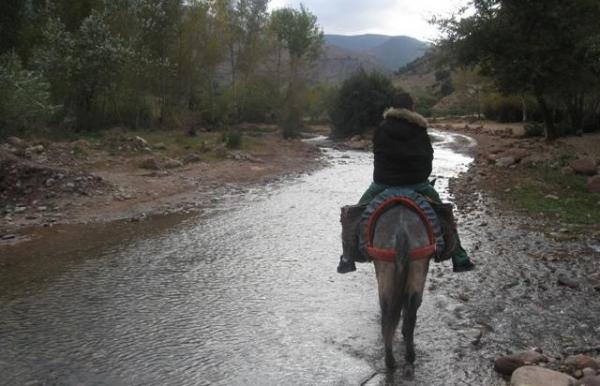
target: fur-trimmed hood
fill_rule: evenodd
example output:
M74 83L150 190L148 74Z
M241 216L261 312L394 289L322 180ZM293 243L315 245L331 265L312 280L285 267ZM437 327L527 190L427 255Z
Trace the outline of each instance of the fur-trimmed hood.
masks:
M427 121L424 117L417 113L403 108L389 108L384 112L383 117L385 119L390 118L401 119L417 125L426 129L427 129L428 125Z

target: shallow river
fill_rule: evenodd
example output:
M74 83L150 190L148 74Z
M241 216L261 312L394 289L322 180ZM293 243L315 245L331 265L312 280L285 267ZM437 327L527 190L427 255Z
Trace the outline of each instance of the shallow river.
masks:
M494 373L488 360L473 353L473 346L481 336L481 327L473 328L473 320L462 321L462 303L448 295L453 279L448 263L434 267L430 276L439 280L429 284L416 329L417 359L415 380L403 381L400 374L386 374L383 368L383 355L373 266L360 264L358 272L342 276L335 272L340 249L339 206L357 201L371 179L372 158L368 153L324 150L331 165L314 173L264 187L255 188L222 198L213 211L189 218L161 218L138 224L117 224L64 230L43 245L31 244L30 249L0 265L0 385L330 385L383 384L436 385L505 385ZM447 197L447 179L466 169L472 159L451 149L473 147L471 139L460 135L436 133L434 175L439 177L438 189ZM466 231L463 242L468 249L474 246L474 235ZM460 280L469 283L476 273L460 274ZM398 339L396 352L401 356L402 346Z

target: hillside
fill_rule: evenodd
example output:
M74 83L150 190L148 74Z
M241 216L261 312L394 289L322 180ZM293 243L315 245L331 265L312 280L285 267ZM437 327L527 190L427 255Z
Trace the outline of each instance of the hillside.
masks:
M323 53L315 65L310 72L310 78L312 82L338 83L344 80L353 74L361 68L369 72L376 70L385 73L391 73L375 56L342 48L334 45L326 45Z
M410 37L404 36L393 36L370 34L364 35L349 36L341 35L325 35L325 41L328 46L335 46L345 50L370 56L390 71L395 71L416 59L424 55L425 51L429 45L426 43Z
M425 54L425 50L428 48L428 44L412 38L403 36L390 38L382 44L370 49L368 52L372 54L381 61L388 68L395 71L409 63L421 57Z

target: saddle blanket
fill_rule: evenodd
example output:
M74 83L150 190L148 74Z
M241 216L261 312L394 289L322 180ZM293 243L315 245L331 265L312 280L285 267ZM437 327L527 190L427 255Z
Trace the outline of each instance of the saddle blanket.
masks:
M439 253L444 250L445 244L441 224L432 206L426 198L413 190L399 187L393 187L384 191L374 198L366 208L362 214L358 228L359 240L359 249L364 256L368 256L368 248L372 240L368 240L372 232L368 229L369 225L373 225L370 219L379 209L383 205L387 202L396 198L407 198L415 203L427 219L426 225L432 228L428 230L435 236L435 250Z

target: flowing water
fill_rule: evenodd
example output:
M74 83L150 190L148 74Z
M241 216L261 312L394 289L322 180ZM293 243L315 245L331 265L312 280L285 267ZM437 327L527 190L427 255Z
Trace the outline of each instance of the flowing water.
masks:
M15 247L13 256L0 265L0 385L318 385L395 384L426 385L505 385L494 373L488 357L478 355L476 346L484 329L466 315L465 303L447 295L454 286L448 262L433 268L416 329L417 359L415 380L407 381L384 371L376 283L372 265L360 265L356 273L340 276L335 271L340 250L339 206L355 202L370 183L373 161L369 153L323 149L323 156L330 160L327 167L315 173L265 187L253 188L222 200L212 212L186 218L160 218L140 223L68 228L38 245L29 243L26 251ZM438 190L447 198L448 179L463 171L473 159L454 150L472 148L473 141L461 135L434 133L435 149L434 175L438 177ZM468 249L475 245L475 234L466 232L464 242ZM461 282L474 282L475 272L460 275ZM397 352L401 357L402 345L398 339Z

